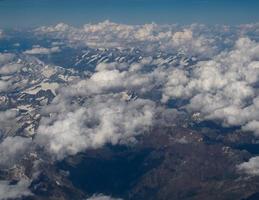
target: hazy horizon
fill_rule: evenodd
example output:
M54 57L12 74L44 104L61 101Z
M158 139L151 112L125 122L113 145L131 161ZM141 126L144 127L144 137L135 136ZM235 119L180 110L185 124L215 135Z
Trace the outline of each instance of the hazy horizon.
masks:
M149 1L145 0L126 0L122 1L116 0L79 0L75 1L67 0L0 0L0 28L22 28L45 25L51 25L62 22L76 26L79 26L88 23L96 23L108 20L118 23L131 24L142 24L154 22L160 24L190 24L194 23L211 24L224 24L231 25L253 23L259 21L259 1L253 0L180 0L153 0Z

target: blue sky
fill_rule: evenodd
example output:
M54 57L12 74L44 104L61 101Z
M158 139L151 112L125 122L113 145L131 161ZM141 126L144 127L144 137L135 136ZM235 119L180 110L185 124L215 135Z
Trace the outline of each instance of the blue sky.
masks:
M251 23L259 21L259 0L0 0L0 27L4 28L25 27L47 25L63 22L75 25L81 25L87 23L96 23L107 19L114 22L132 24L140 24L154 22L161 24L171 23L188 24L192 23L217 24L232 24Z

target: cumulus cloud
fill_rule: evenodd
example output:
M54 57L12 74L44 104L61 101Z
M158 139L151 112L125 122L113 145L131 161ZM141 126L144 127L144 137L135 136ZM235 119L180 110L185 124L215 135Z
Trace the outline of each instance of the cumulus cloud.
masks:
M179 49L186 53L191 54L194 52L201 55L207 54L211 55L212 52L214 48L213 46L209 46L214 43L213 39L209 39L204 36L199 36L195 37L192 30L190 29L184 29L183 31L175 32L172 36L172 44L174 48Z
M48 48L35 46L35 47L29 50L27 50L23 53L32 55L43 54L48 54L60 52L60 48L58 47L54 47Z
M61 159L68 155L72 155L89 148L97 148L109 143L115 145L134 141L136 135L142 134L152 125L155 114L156 105L153 101L146 98L141 98L141 96L151 91L154 86L162 80L165 73L159 70L149 70L141 71L142 66L152 61L145 58L137 69L132 70L132 66L124 63L100 63L96 68L92 75L87 78L77 81L58 90L58 94L51 104L46 106L42 109L41 114L44 116L40 122L34 142L44 147L54 158ZM131 91L140 94L139 98L133 98Z
M31 143L32 142L30 138L25 138L18 136L14 137L8 137L3 140L0 144L0 166L5 167L10 167L15 164L20 160L29 148Z
M259 43L242 33L243 37L235 38L239 33L229 36L230 28L225 27L216 37L211 28L201 25L195 25L185 26L148 24L144 25L124 25L106 21L98 24L87 24L80 28L73 27L62 23L55 26L36 28L35 33L43 37L53 37L71 45L82 45L97 48L140 48L141 56L134 62L120 62L115 60L109 63L104 60L96 65L95 70L88 72L84 78L62 86L57 91L57 95L51 104L44 107L40 112L44 116L40 122L36 137L34 142L42 146L57 159L61 159L67 155L72 155L89 148L97 148L107 143L118 144L134 139L134 136L144 132L146 128L153 125L155 116L159 106L165 106L168 101L180 99L187 103L175 108L174 112L166 108L164 113L172 114L179 110L191 113L199 112L203 120L215 120L225 126L241 126L243 131L251 131L259 135L259 115L256 110L259 106L258 88L259 68L258 61ZM23 65L13 62L14 58L11 54L0 54L0 73L4 75L11 74L21 69ZM26 54L47 54L59 51L59 47L47 48L34 45L33 49L25 51ZM12 84L1 79L0 84L0 91L5 91ZM183 56L180 61L174 62L179 56ZM135 95L139 97L135 99L130 99ZM168 120L171 116L163 116ZM170 57L163 58L164 54Z
M15 62L16 58L17 57L13 54L7 53L0 53L0 76L10 75L13 74L21 69L23 66L22 64ZM6 78L5 79L1 77L0 78L0 92L5 92L9 90L12 86L12 82L10 79Z
M20 70L23 66L22 64L16 63L9 63L11 64L2 65L4 66L0 67L0 74L4 75L8 75L16 72Z
M15 110L8 110L4 111L0 111L0 122L2 123L6 121L9 121L15 118L17 114L17 111Z
M0 53L0 75L9 75L16 72L20 70L23 66L21 63L17 62L17 58L15 54L7 53Z
M96 66L96 70L88 79L84 79L79 81L75 84L69 86L62 89L62 93L69 95L80 95L85 96L108 93L117 93L125 91L133 91L139 94L143 94L151 91L155 87L163 83L166 72L162 69L158 68L153 70L154 69L148 69L142 70L145 65L144 60L143 63L134 63L131 65L124 63L101 63Z
M254 176L258 176L259 174L259 158L257 155L256 157L252 157L248 162L241 163L241 164L237 166L238 170L249 175Z
M251 120L253 121L250 121L245 125L242 127L242 130L245 131L251 131L257 136L259 136L259 121L255 120Z
M11 184L7 181L0 181L0 200L4 200L18 198L24 197L32 195L32 194L28 188L29 187L31 183L30 181L25 179L21 179L18 183L14 184Z
M10 53L0 53L0 65L3 65L8 63L15 59L15 55Z
M258 106L258 95L257 84L259 80L258 56L259 48L259 44L258 43L247 38L239 38L236 42L233 48L229 51L224 51L210 60L206 61L201 61L190 68L184 68L172 69L168 75L166 84L164 85L162 102L166 102L170 99L178 99L180 98L189 100L189 102L185 108L190 112L200 112L204 119L211 120L217 120L221 121L223 125L230 126L244 126L242 130L247 130L256 131L258 116L257 110Z
M8 90L11 85L11 82L10 81L6 81L0 80L0 92L4 92Z
M251 131L258 135L259 115L257 111L259 103L257 85L259 80L258 61L259 44L247 37L240 37L233 45L232 49L227 49L209 59L204 60L192 65L181 64L177 65L158 65L158 60L151 57L146 57L137 63L101 63L96 66L95 70L88 78L80 80L71 85L62 88L53 103L42 110L48 114L52 114L50 118L42 119L38 131L38 143L46 147L46 149L61 159L67 155L71 155L88 148L96 148L108 143L117 144L143 131L141 128L153 125L152 119L156 111L154 104L149 98L156 92L157 98L161 95L162 104L174 99L185 99L187 103L175 109L184 109L189 113L199 112L202 120L215 120L225 126L241 126L244 131ZM173 45L183 48L186 44L192 48L200 47L200 43L196 45L197 39L191 28L170 35ZM122 101L121 94L133 91L138 94L140 98L134 101ZM92 26L88 25L83 28L90 32L100 31L99 25ZM71 27L63 25L56 30L44 30L50 32L68 31ZM156 32L157 25L141 27L151 32ZM131 26L121 27L114 23L112 26L125 30L131 30ZM139 31L139 37L143 39L147 36ZM81 98L83 103L77 104L75 98ZM100 27L110 26L107 22Z
M60 83L56 91L57 95L49 105L43 106L40 112L41 116L34 140L18 136L4 138L0 144L0 166L9 168L21 160L31 149L38 145L42 147L52 157L59 160L69 155L110 144L114 145L131 143L136 141L136 137L149 131L150 127L155 126L172 125L181 117L186 117L186 112L192 114L198 112L203 120L214 120L225 126L240 126L243 131L249 131L259 136L259 95L258 91L259 75L259 43L246 35L252 33L255 27L251 28L251 33L241 31L244 36L237 38L230 36L223 40L221 34L229 34L227 26L216 38L206 27L195 25L183 27L175 26L163 26L155 24L150 24L134 26L118 24L106 21L98 24L88 24L80 28L76 28L65 24L48 27L42 27L36 30L36 34L57 38L74 45L84 45L96 48L139 48L143 51L138 61L131 63L115 62L102 62L96 65L95 69L83 76L65 84ZM15 73L24 67L14 54L0 54L0 92L8 91L13 83L9 80L9 76L15 77ZM28 188L30 181L22 180L15 185L11 185L5 181L0 181L0 199L21 197L30 194ZM259 175L259 158L255 157L237 166L239 170L251 175ZM35 45L33 48L24 52L28 56L36 54L49 54L60 51L59 47L46 48ZM0 111L0 121L1 125L16 118L17 113L13 110ZM169 100L185 100L183 104L170 108L166 107ZM101 194L92 196L88 200L110 200L115 199ZM173 62L175 58L180 55L184 58L195 58L197 62L182 60L178 62ZM163 58L163 54L173 54L168 58ZM182 138L178 141L186 144L186 139ZM43 76L45 81L52 76ZM47 74L46 68L41 69ZM222 43L216 43L221 39Z
M1 40L4 36L4 31L0 29L0 38Z
M193 33L193 27L183 28L183 30L179 32L180 27L171 25L166 26L162 26L152 23L153 24L137 25L130 25L118 24L106 21L96 24L87 24L80 28L77 28L61 23L55 26L45 27L41 27L35 30L36 34L41 35L48 35L55 38L61 38L68 41L71 44L85 45L96 48L122 48L137 47L148 52L156 50L160 50L172 52L177 51L182 51L192 55L201 55L206 57L215 52L215 42L212 37L208 38L202 32L198 32L196 27L196 34Z
M91 197L86 199L89 200L123 200L119 198L115 198L101 194L96 194Z
M69 102L66 106L63 98L55 105L56 113L55 112L52 105L46 108L47 112L51 111L51 116L41 120L37 135L35 139L36 143L44 146L46 150L59 159L61 159L67 155L72 155L89 148L97 148L102 146L107 143L115 144L128 142L134 140L134 136L143 133L152 123L155 104L149 100L138 99L134 101L127 102L122 99L120 95L97 95L89 99L88 98L82 106L71 106Z

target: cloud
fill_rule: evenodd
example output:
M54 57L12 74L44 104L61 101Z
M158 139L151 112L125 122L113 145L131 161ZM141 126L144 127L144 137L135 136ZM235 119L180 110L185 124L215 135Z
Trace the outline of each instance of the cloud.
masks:
M241 128L243 129L241 130L246 131L251 131L257 136L259 136L259 121L253 120L249 122Z
M60 52L60 48L58 47L45 48L43 47L35 47L29 50L27 50L23 53L32 55L43 54L48 54Z
M6 121L9 121L13 119L17 116L17 111L15 110L8 110L4 111L0 111L0 122L2 123Z
M185 87L188 83L189 82L189 78L187 76L187 72L183 70L179 69L173 69L167 77L166 76L167 80L165 84L164 89L162 100L162 102L166 102L167 101L171 98L177 98L181 97L182 98L188 96L189 94Z
M9 63L11 64L2 65L4 66L0 67L0 74L4 75L8 75L16 72L20 70L23 66L22 64L16 63Z
M201 61L189 68L181 67L177 69L172 69L169 73L163 89L163 95L162 102L166 102L170 99L185 99L190 101L185 107L189 112L200 112L203 119L221 121L224 126L244 126L242 130L248 130L255 131L256 127L256 122L259 116L257 111L258 105L258 95L257 84L259 80L259 64L258 60L259 46L257 42L253 41L246 37L247 38L239 38L236 42L233 48L229 51L223 51L218 55L207 61Z
M17 72L22 69L23 65L20 63L16 62L17 59L15 55L10 53L0 53L0 76L11 75ZM0 92L5 92L9 90L12 86L12 80L11 80L8 78L6 78L0 77Z
M257 112L259 106L258 99L259 64L258 59L259 45L257 41L252 39L252 33L226 27L222 27L221 31L216 31L216 27L212 28L202 25L195 24L188 26L147 24L143 25L124 25L107 21L97 24L87 24L79 28L74 27L61 23L55 26L41 27L34 31L37 36L50 39L55 38L64 44L71 45L76 48L81 45L97 48L118 48L116 52L120 52L124 48L134 48L139 50L137 61L127 62L115 60L110 63L103 61L97 64L94 70L87 71L87 75L61 86L57 90L57 95L51 104L42 108L41 112L42 116L34 143L45 147L46 151L58 159L62 159L66 156L75 154L88 148L98 148L108 143L119 144L134 139L136 135L143 133L148 128L162 119L154 119L164 107L165 114L162 118L171 123L170 116L185 111L190 114L198 112L203 120L213 120L225 126L241 126L243 131L251 131L258 135L259 114ZM22 62L17 62L12 54L0 54L0 73L11 75L23 68ZM46 48L34 45L33 49L25 51L26 54L47 54L58 51L58 47ZM166 107L168 100L184 100L180 106L176 105L173 111ZM0 80L0 91L6 91L13 83L5 80ZM102 50L107 53L110 50Z
M4 38L4 31L0 29L0 39Z
M89 200L123 200L119 198L115 198L101 194L96 194L91 197L86 199Z
M213 52L214 48L213 46L209 46L214 43L213 39L209 39L204 36L199 36L195 37L192 30L190 29L184 29L183 31L175 32L172 36L172 44L174 48L179 49L183 51L188 54L193 54L193 52L195 52L200 55L202 55L206 54L211 55Z
M57 95L51 103L40 108L41 116L34 139L17 136L4 138L0 144L0 167L8 168L18 163L30 152L39 146L55 160L60 160L70 155L74 155L85 150L99 148L107 144L113 145L134 143L139 135L147 133L152 126L172 126L177 120L188 119L187 113L191 115L198 112L202 120L212 120L224 126L240 126L241 130L251 132L259 137L259 92L258 88L259 78L259 45L258 40L252 40L254 27L248 32L234 30L233 35L229 36L231 30L227 27L219 33L201 25L194 25L182 27L177 26L150 24L134 26L118 24L106 21L98 24L88 24L80 28L76 28L65 24L48 27L42 27L34 31L40 36L60 39L60 41L76 48L80 45L96 48L117 48L118 52L124 48L133 48L140 49L141 54L136 61L127 63L118 61L98 63L93 71L87 71L87 76L80 74L73 81L59 84L56 91ZM40 74L40 80L58 76L60 72L55 69L53 73L45 67L44 63L40 61L34 66L33 54L48 54L60 51L58 47L47 48L35 46L31 49L23 52L28 55L0 54L0 92L6 92L13 86L24 84L24 89L30 81L18 82L14 85L13 81L18 79L17 72L22 72L24 67L30 67L28 71L32 73L28 80L34 80L34 75ZM22 180L16 185L10 185L5 181L0 181L0 199L20 197L31 193L28 191L29 181ZM239 165L238 169L250 175L259 175L258 157L253 157L249 161ZM17 116L16 111L12 110L0 111L0 121L1 127L6 122L14 120ZM99 194L92 196L88 200L111 200L115 198ZM184 100L181 105L173 105L173 108L168 108L167 103L171 100ZM183 143L189 142L181 137L178 142ZM19 58L25 59L19 62Z
M5 200L10 199L19 198L27 196L31 196L32 194L28 188L29 187L31 182L30 181L25 179L21 179L18 183L14 184L11 184L7 181L0 181L0 200Z
M15 55L10 53L0 53L0 65L3 65L8 63L14 60L15 59Z
M81 80L74 84L67 87L63 88L61 92L71 96L72 94L86 96L107 93L118 93L124 91L133 91L139 94L143 94L151 91L151 89L162 83L166 72L158 68L153 70L148 69L142 70L146 65L144 60L143 63L134 63L131 65L124 63L101 63L96 66L96 71L91 74L90 78Z
M0 53L0 75L9 75L18 71L23 67L23 63L22 65L19 60L15 54L7 53Z
M170 25L164 26L155 24L135 25L130 25L118 24L106 21L96 24L87 24L80 28L77 28L61 23L55 26L45 27L41 27L35 30L36 35L47 36L62 39L73 45L84 45L95 48L139 48L143 51L150 52L160 50L169 52L182 51L191 55L198 55L206 57L216 52L215 43L212 37L208 38L206 34L202 33L197 27L191 26L186 28ZM192 31L196 28L195 35ZM182 28L182 31L178 30Z
M139 69L132 70L132 66L124 63L101 63L97 65L95 70L89 77L75 81L71 84L60 88L57 92L58 94L51 104L44 107L41 111L42 116L44 116L40 122L34 142L42 146L56 159L61 159L68 155L72 155L90 148L98 148L108 143L115 145L122 144L134 141L136 135L142 134L152 125L156 107L155 102L146 98L140 96L149 93L156 84L160 82L154 79L162 80L163 74L157 70L147 70L141 71L141 68L152 61L146 58L140 64ZM133 98L131 91L141 95L137 98Z
M157 101L160 97L161 105L171 100L184 99L187 103L174 109L184 110L190 114L198 112L203 120L212 120L220 123L224 126L241 126L243 131L251 131L257 134L259 116L258 112L259 100L257 86L259 79L259 69L258 60L259 44L247 37L241 37L234 42L232 48L227 48L209 59L201 60L193 64L180 63L176 66L172 64L161 64L161 58L144 57L139 63L99 63L89 77L82 79L60 89L59 94L52 104L43 109L43 113L52 115L50 119L44 118L40 123L37 142L43 146L60 160L67 155L72 155L89 148L97 148L107 143L118 144L128 138L134 139L134 135L144 131L135 131L143 127L152 126L154 122L153 117L159 109L155 108L153 100ZM160 27L154 24L137 27L127 26L105 22L104 24L86 25L82 31L91 34L110 27L109 34L114 28L118 32L135 29L137 28L139 40L146 40L147 35L157 31ZM170 40L176 48L182 48L186 46L190 49L196 48L200 49L201 45L195 32L196 27L191 27L171 34ZM59 27L51 27L55 30L47 30L47 32L56 33L60 31L72 31L74 35L79 31L66 25ZM133 90L139 97L136 101L128 101L122 100L122 94ZM159 36L147 39L155 42ZM149 33L141 33L141 29L147 29ZM81 105L77 104L77 98L81 98ZM135 119L140 123L129 123ZM155 92L157 96L154 100L152 96ZM206 37L200 36L201 40ZM122 37L127 33L123 32ZM74 102L72 107L70 102Z
M14 137L8 137L3 140L0 144L0 166L5 167L10 167L17 163L20 159L21 160L29 148L32 142L31 138L25 138L18 136Z
M248 162L241 163L241 164L237 166L237 169L242 172L252 176L258 176L259 174L259 158L257 155L256 157L252 157Z
M11 82L10 81L6 81L0 80L0 92L3 92L8 91L9 87L11 86Z
M46 108L46 112L50 112L51 116L50 118L43 118L40 123L35 140L36 143L45 147L45 150L58 159L61 159L68 155L72 155L89 148L98 148L108 143L115 145L120 143L124 143L132 141L136 135L141 134L152 124L155 104L150 100L136 99L138 100L128 102L122 99L121 95L111 95L97 95L84 101L86 102L82 105L71 106L69 102L64 102L65 98L60 98L58 103L52 106L52 105Z

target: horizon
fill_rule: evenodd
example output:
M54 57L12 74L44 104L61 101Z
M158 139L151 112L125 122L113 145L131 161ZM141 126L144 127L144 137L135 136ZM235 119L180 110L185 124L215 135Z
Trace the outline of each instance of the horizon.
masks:
M76 1L66 0L0 0L0 20L0 28L24 28L40 26L46 26L56 24L61 22L75 26L80 26L89 23L96 23L108 20L116 23L136 25L137 24L155 23L160 24L190 24L197 23L210 25L215 24L233 25L255 23L259 20L259 2L255 0L182 0L153 0L149 1L145 0L124 0L123 2L118 0L98 0L94 1L88 0L78 0Z

